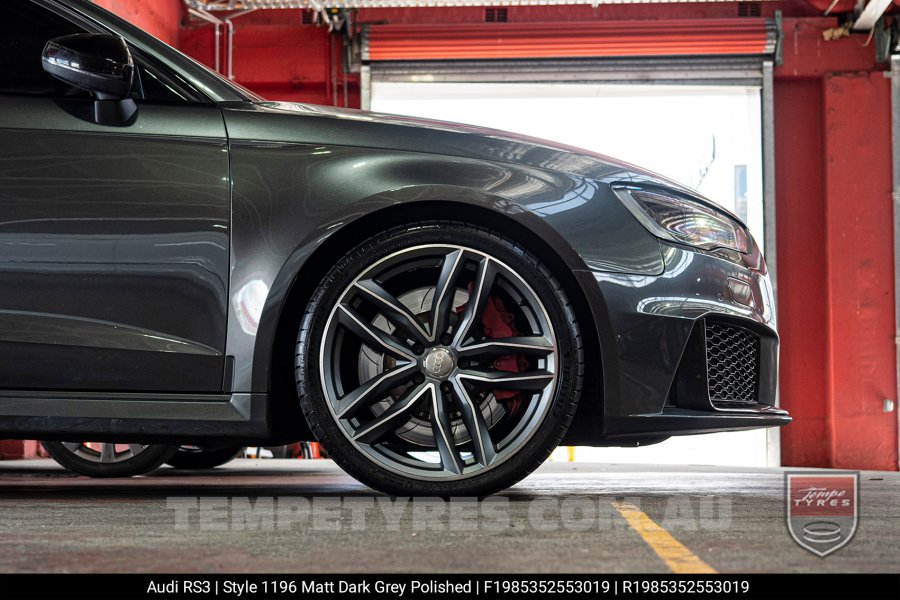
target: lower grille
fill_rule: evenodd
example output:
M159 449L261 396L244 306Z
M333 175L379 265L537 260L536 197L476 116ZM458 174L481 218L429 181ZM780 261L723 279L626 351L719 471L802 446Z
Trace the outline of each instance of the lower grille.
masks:
M760 340L758 335L741 327L720 323L706 322L706 335L707 374L709 397L713 405L719 407L736 404L756 404L758 397L758 388L760 369Z

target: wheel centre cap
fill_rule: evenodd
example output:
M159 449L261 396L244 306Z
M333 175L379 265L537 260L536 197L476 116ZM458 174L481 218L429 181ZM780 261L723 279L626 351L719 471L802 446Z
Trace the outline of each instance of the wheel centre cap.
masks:
M422 362L422 366L425 374L433 378L441 379L445 378L450 374L454 367L454 360L453 355L449 349L444 347L436 347L427 351Z

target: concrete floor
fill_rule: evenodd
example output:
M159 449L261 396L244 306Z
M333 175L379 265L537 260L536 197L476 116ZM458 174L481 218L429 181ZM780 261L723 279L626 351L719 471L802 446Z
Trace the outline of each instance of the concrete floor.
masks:
M787 533L784 520L783 469L769 469L548 463L520 484L485 503L459 501L451 507L439 500L390 500L353 481L328 460L239 460L210 472L192 473L163 468L148 476L129 479L92 480L67 473L50 460L0 462L0 571L5 572L454 572L669 572L666 564L614 508L614 501L635 505L705 563L719 572L795 572L900 571L900 473L865 472L861 473L860 520L856 535L848 545L823 560L800 548Z

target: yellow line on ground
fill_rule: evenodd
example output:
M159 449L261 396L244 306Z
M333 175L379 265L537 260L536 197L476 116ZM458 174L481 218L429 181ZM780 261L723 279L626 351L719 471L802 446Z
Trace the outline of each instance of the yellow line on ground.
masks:
M677 540L666 530L651 519L638 508L630 504L619 502L613 502L614 506L630 525L665 563L672 572L677 574L698 573L716 573L715 569L703 561Z

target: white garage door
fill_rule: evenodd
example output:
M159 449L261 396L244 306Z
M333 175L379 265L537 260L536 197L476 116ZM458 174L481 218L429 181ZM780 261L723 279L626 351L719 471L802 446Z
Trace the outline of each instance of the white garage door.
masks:
M764 235L761 93L759 85L635 85L579 83L417 82L380 79L372 74L369 102L372 110L467 123L537 136L607 154L645 167L692 187L743 217L760 241ZM765 430L673 438L658 445L635 449L601 448L576 448L574 454L575 460L630 462L764 466L778 462L777 449L769 446ZM555 456L565 461L571 454L562 448Z

